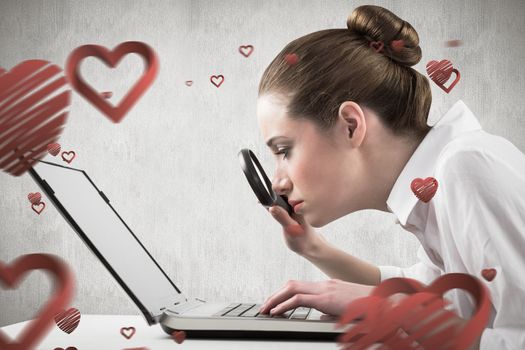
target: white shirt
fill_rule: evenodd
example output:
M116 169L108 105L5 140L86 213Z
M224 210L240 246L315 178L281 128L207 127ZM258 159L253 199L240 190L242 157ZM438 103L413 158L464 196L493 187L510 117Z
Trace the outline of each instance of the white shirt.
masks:
M479 278L490 289L492 308L489 321L481 337L480 350L505 349L525 349L525 155L506 139L483 131L477 119L460 99L432 128L420 144L398 177L387 200L388 209L396 215L400 224L417 237L421 244L417 254L420 262L410 267L379 266L382 281L392 277L409 277L428 284L443 274L454 272L468 273ZM410 188L412 179L434 177L438 182L438 188L434 196L428 203L418 200ZM444 296L453 302L453 307L462 318L470 318L476 307L466 292L455 289ZM497 274L490 283L480 275L484 268L496 268Z

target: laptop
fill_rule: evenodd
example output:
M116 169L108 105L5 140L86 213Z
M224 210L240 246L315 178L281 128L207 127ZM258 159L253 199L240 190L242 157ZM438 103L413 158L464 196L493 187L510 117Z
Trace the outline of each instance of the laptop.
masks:
M85 171L43 160L39 160L29 171L31 176L61 214L124 290L138 308L149 325L159 324L166 333L171 334L176 330L185 331L187 338L231 338L324 340L334 341L342 332L335 329L336 319L323 314L315 309L300 307L277 316L257 313L260 304L241 302L215 302L187 296L182 291L167 275L111 204L110 199L98 188Z

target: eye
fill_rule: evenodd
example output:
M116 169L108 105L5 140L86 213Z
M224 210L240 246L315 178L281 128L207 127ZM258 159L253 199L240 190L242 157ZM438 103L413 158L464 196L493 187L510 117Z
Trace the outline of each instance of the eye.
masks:
M278 149L278 151L274 154L283 154L283 159L287 158L287 157L289 150L288 148L281 148L283 149Z

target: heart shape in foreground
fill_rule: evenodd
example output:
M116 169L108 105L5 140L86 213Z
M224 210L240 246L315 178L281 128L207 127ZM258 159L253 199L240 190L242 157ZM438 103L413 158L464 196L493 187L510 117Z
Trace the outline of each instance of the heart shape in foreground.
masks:
M115 123L119 123L138 100L150 86L153 82L157 75L159 66L157 57L153 49L146 44L141 42L130 41L122 43L111 51L102 46L96 45L85 45L77 48L68 56L66 67L66 75L70 83L76 91L90 102ZM135 53L142 56L146 64L146 69L144 73L116 107L112 106L103 95L97 92L88 84L83 79L80 74L80 62L87 57L93 56L101 60L108 66L114 68L123 57L131 53Z
M459 71L454 68L449 60L445 60L437 61L432 60L427 63L426 67L427 73L434 82L443 90L448 94L457 83L460 79L460 75ZM456 75L456 78L448 87L443 86L449 79L453 71Z
M432 177L427 177L426 179L416 178L411 183L411 189L418 199L426 203L430 201L436 193L438 187L438 183L436 179Z
M35 347L39 340L50 330L53 325L54 317L58 312L68 305L72 298L73 294L73 276L66 263L56 256L47 254L29 254L18 257L11 265L5 265L0 260L0 280L2 285L10 289L16 289L21 281L30 270L44 270L54 278L54 288L53 293L48 301L40 310L34 320L30 321L18 335L16 342L10 342L4 333L0 330L0 349L5 350L9 350L30 349Z

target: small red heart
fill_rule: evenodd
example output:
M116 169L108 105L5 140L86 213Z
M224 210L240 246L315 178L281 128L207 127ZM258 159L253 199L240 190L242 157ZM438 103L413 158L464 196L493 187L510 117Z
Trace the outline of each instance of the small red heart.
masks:
M172 339L178 344L180 344L186 339L186 335L185 331L174 331L171 335Z
M138 100L152 84L157 75L159 66L157 57L153 49L146 44L141 42L129 41L120 44L111 51L102 46L96 45L84 45L77 48L69 55L66 65L66 75L74 89L115 123L119 123ZM114 68L124 56L132 53L138 54L143 58L147 68L144 73L122 100L118 106L114 107L100 94L95 91L91 86L84 81L80 74L80 65L83 59L93 56L101 60L108 66Z
M130 339L132 338L136 331L137 330L133 327L122 327L120 330L121 336L122 334L125 338Z
M69 310L65 310L61 312L55 316L55 322L60 329L65 332L69 334L73 332L77 327L80 321L81 315L78 309L74 308L70 308Z
M47 150L51 155L55 156L59 153L61 149L61 145L58 143L52 143L47 145Z
M251 56L250 55L253 51L254 47L251 45L244 45L246 46L241 46L239 47L239 51L243 56L247 57Z
M297 63L299 59L297 54L293 53L289 54L287 54L285 55L285 59L288 65L292 66L296 64Z
M384 46L384 43L381 41L373 41L369 43L369 46L374 49L375 52L377 53L381 52Z
M460 72L453 67L450 61L445 59L438 62L433 60L428 62L426 66L427 73L434 82L443 90L448 94L457 83L460 79ZM456 75L456 79L451 83L449 87L445 87L444 85L449 79L453 71Z
M50 273L46 275L52 276L54 288L49 300L40 310L33 321L27 323L24 329L17 333L17 342L10 342L6 335L0 329L0 349L5 350L34 349L40 340L52 328L54 315L68 305L73 295L74 282L72 273L64 262L56 256L47 254L31 254L18 257L11 265L5 265L0 260L0 285L10 289L14 289L18 287L22 279L30 270L43 270Z
M189 80L184 83L188 86L192 86L193 82L194 81Z
M65 152L64 150L61 155L63 160L69 164L70 163L71 163L76 156L76 153L73 151Z
M391 42L391 47L394 52L400 52L404 46L404 42L401 38L400 40L395 40Z
M214 75L210 77L210 81L218 88L219 88L221 84L222 84L224 80L224 76L222 75L218 75L216 76ZM216 81L220 81L219 80L221 81L217 83Z
M436 179L432 177L428 177L425 179L417 178L413 180L411 184L411 188L416 197L422 201L426 203L432 199L436 192L438 187L438 183Z
M29 193L27 197L32 204L36 204L40 203L41 199L41 194L38 192L34 193Z
M39 216L42 211L43 211L45 207L45 203L43 202L39 202L41 203L32 204L32 210L38 214Z
M488 269L483 269L481 272L481 274L485 280L490 281L488 282L492 281L495 277L497 273L496 269L492 268L486 268Z

